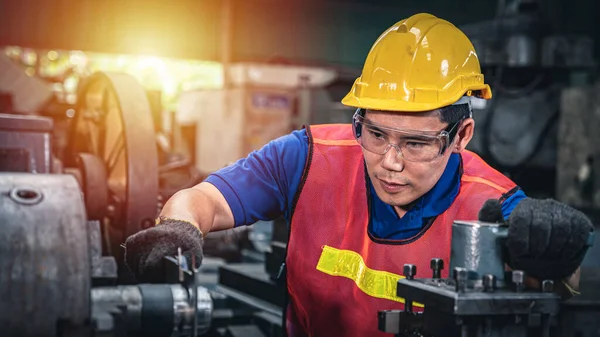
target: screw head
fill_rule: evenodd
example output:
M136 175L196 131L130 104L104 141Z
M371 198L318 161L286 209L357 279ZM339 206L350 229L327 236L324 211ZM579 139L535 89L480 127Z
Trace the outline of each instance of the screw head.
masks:
M512 279L513 283L518 284L524 283L525 277L525 273L522 271L518 270L514 270L512 273Z
M430 262L430 268L433 270L442 270L444 267L444 262L442 259L438 258L432 258Z
M405 264L403 269L403 273L406 278L410 280L411 279L413 279L416 274L416 266L412 264Z

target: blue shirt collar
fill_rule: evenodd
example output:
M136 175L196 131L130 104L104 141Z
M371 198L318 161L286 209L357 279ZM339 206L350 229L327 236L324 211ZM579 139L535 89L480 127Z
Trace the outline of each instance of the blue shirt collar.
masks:
M431 190L421 197L414 206L401 218L398 217L394 210L393 206L388 205L379 199L370 180L369 184L371 199L371 218L369 230L376 238L389 239L404 239L417 233L424 225L427 220L431 218L439 215L448 209L458 194L460 187L460 170L461 160L459 154L452 154L442 175L438 181Z

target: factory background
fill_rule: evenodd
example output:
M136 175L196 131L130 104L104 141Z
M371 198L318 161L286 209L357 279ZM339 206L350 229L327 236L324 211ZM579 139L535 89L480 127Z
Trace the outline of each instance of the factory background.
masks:
M368 0L176 0L83 1L0 0L0 115L0 172L73 173L84 191L87 220L97 223L98 255L120 257L123 236L151 226L153 214L178 190L198 183L211 173L230 164L275 139L307 124L350 123L353 111L339 103L359 74L371 45L383 31L396 22L415 13L428 12L458 25L472 41L494 96L490 101L473 100L476 135L468 147L517 183L531 197L557 199L583 211L600 227L600 79L598 69L600 61L600 1L581 0L413 1ZM217 283L226 288L225 295L242 302L260 299L259 312L271 313L284 304L276 284L268 276L276 275L285 251L287 233L282 218L258 223L252 227L217 233L207 241L207 274L202 277L209 289ZM600 284L600 245L597 239L583 264L590 272L585 276L596 311L600 300L596 285ZM102 280L117 278L127 281L127 276L106 266ZM33 126L23 127L22 121L9 121L8 115L35 119ZM248 265L257 266L266 275L256 276ZM258 330L276 325L272 316ZM104 112L108 116L101 126L97 119ZM28 136L12 137L14 131L25 132ZM141 109L137 103L147 101L148 107ZM23 146L30 154L13 150ZM591 326L589 315L581 320ZM234 318L223 315L221 322ZM599 336L590 332L579 336Z

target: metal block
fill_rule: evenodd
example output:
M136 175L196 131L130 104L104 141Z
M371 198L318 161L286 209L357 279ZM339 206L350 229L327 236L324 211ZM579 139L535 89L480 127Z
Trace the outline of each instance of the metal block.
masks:
M438 310L458 316L510 315L546 314L558 314L560 307L560 297L553 293L532 292L532 291L515 292L505 289L498 289L492 293L484 292L470 288L463 293L456 292L452 281L446 280L442 281L429 279L422 279L410 280L402 279L398 281L397 294L400 298L408 296L411 300L424 304L426 313L428 305L434 307Z
M402 312L401 310L387 310L383 311L378 311L378 329L383 332L397 334L400 332L400 319Z

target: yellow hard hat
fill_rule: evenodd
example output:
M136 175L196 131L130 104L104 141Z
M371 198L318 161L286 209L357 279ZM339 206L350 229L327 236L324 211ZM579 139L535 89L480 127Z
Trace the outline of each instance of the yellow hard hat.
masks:
M465 34L451 23L429 14L421 13L412 16L395 24L387 30L376 40L367 57L360 77L355 80L351 90L342 100L343 105L359 108L389 111L403 111L412 112L432 110L453 104L464 96L473 96L489 99L493 96L489 85L485 84L476 52L472 44Z

